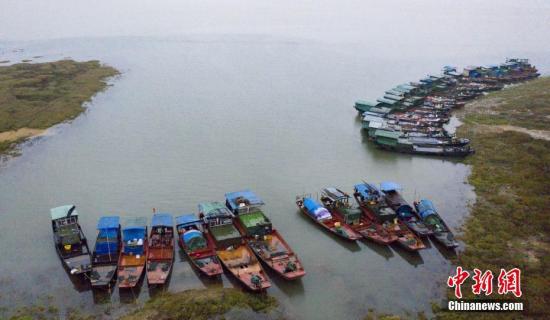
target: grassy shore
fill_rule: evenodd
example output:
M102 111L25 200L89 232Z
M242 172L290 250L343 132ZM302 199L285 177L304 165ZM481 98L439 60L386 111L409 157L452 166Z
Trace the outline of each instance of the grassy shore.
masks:
M245 293L237 289L220 288L216 289L200 289L188 290L178 293L165 293L150 300L136 310L119 318L123 320L166 320L171 319L188 320L203 320L222 317L231 310L238 309L250 312L266 313L276 308L278 304L276 299L267 295ZM35 319L52 320L62 318L73 320L88 320L103 319L104 316L84 314L75 309L69 309L62 313L55 307L40 304L19 308L9 315L4 317L8 320L28 320ZM0 319L4 319L0 314Z
M458 129L458 135L470 138L476 153L465 161L473 167L468 182L475 187L477 199L463 228L463 239L466 245L465 251L458 258L457 264L468 270L475 268L494 271L496 279L501 268L508 269L518 266L522 271L522 300L528 303L525 313L473 313L438 312L437 317L441 319L468 319L473 317L486 319L521 318L550 319L550 78L542 78L490 94L466 106L460 117L465 124ZM473 298L470 285L463 284L463 293L468 293L465 298ZM504 298L494 292L492 298ZM449 298L455 297L449 292Z
M111 67L101 65L98 61L77 62L70 60L62 60L57 62L39 63L33 64L23 63L6 66L0 66L0 154L9 152L18 143L56 124L74 118L84 111L83 103L90 100L92 96L106 87L106 79L118 74L118 71Z

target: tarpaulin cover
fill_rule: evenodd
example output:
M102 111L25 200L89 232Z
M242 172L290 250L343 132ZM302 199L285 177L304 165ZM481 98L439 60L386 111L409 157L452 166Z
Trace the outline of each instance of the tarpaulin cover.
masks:
M158 213L153 215L152 222L152 226L167 226L169 227L173 225L173 222L172 215L167 213Z
M193 251L207 247L207 243L206 240L201 232L197 230L192 230L185 232L182 236L183 240L185 243L187 247Z
M201 221L201 220L197 218L194 214L188 214L180 216L179 216L175 218L176 222L176 225L180 226L181 225L191 225L202 222Z
M115 237L114 241L97 242L95 248L95 250L96 254L101 255L117 253L118 251L118 245L119 245Z
M107 241L108 240L113 241L117 241L118 235L118 229L114 229L110 228L112 229L100 229L98 236L98 239Z
M320 205L314 200L310 198L304 198L304 206L307 210L307 212L317 220L321 220L325 219L332 218L332 217L329 211L325 208Z
M393 182L383 182L381 183L380 184L380 188L383 192L390 191L394 191L402 189L400 188L402 187L398 184Z
M246 189L246 190L234 192L226 193L225 196L231 210L237 210L235 209L239 208L239 204L235 201L239 198L243 198L245 199L250 203L248 204L254 206L257 205L263 205L264 203L257 195L250 190Z
M192 239L192 238L201 237L202 237L202 233L200 231L196 230L189 230L183 234L183 239L186 243Z
M417 206L418 212L422 219L424 219L431 215L437 214L437 213L433 204L430 200L425 199L421 199Z
M375 185L363 183L361 184L355 184L354 188L362 197L368 199L372 197L377 195L378 191L378 190Z
M97 225L97 229L101 230L102 229L118 229L120 224L120 218L117 216L105 216L100 218Z

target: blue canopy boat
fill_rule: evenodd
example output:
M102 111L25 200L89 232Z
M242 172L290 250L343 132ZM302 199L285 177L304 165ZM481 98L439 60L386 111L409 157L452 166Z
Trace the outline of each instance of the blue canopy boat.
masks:
M439 242L448 248L454 248L458 246L458 242L456 241L454 236L450 229L444 221L437 212L432 202L426 199L423 199L418 202L415 202L415 206L419 217L433 232L433 237Z
M381 191L373 184L365 182L354 186L354 197L362 210L363 215L377 224L391 234L397 235L397 243L407 250L414 251L420 250L426 247L420 238L408 228L404 222L397 218L397 214L393 209L389 207Z
M91 260L90 251L86 239L78 222L78 214L74 205L66 205L50 209L54 244L57 252L65 268L73 275L85 274L91 270Z
M223 269L216 254L215 245L212 239L205 236L203 221L199 219L193 214L188 214L176 217L176 228L178 236L178 243L193 265L203 274L210 277L214 277L223 274Z
M408 228L420 236L428 236L434 233L433 232L425 223L418 219L418 217L411 206L406 202L399 192L401 188L399 184L392 182L382 182L380 185L380 189L384 195L385 199L388 204L397 214L398 218L406 224Z
M94 287L106 287L110 285L114 279L116 274L121 239L120 228L120 220L118 216L104 216L99 219L97 226L98 233L92 256L92 270L90 276L91 285Z
M296 203L301 212L306 216L325 229L342 238L351 241L355 241L363 237L356 232L340 218L331 214L327 209L309 196L298 196L296 199Z
M152 225L148 245L146 271L147 280L149 285L163 285L167 282L172 270L174 258L174 231L172 215L167 213L155 213L152 218Z
M145 269L148 245L147 232L147 219L143 217L134 217L130 218L126 218L124 224L122 231L122 244L118 264L118 273L119 289L132 288L136 286L141 279Z

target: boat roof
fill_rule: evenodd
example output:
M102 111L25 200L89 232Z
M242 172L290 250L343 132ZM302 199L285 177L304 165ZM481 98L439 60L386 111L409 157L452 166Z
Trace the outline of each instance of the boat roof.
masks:
M332 200L335 201L342 200L348 198L349 196L342 191L335 187L327 187L322 190L324 194Z
M177 225L190 225L194 224L199 223L202 221L193 214L186 214L184 215L178 216L175 218L176 224Z
M199 212L204 214L206 217L225 216L233 216L232 212L223 204L219 202L203 202L198 205L199 211Z
M357 105L362 105L372 107L378 106L377 105L380 103L376 102L362 100L358 100L354 103Z
M98 231L99 230L106 229L118 229L120 225L120 218L117 216L104 216L99 219L97 226Z
M383 103L391 105L398 103L398 101L392 100L385 98L378 98L377 101Z
M360 184L356 184L354 187L354 189L364 197L369 197L373 192L371 191L378 191L378 189L374 184L366 183L362 183Z
M173 219L171 214L167 213L158 213L153 215L152 220L152 226L166 226L170 227L173 226Z
M395 95L387 93L386 93L383 98L393 100L400 101L404 99L404 96L400 95Z
M245 206L257 206L265 204L257 195L247 188L246 190L239 191L227 193L225 195L227 201L229 205L231 210L235 210ZM249 203L236 203L240 199L245 199Z
M375 132L375 136L385 137L387 138L398 139L401 135L402 133L399 131L393 131L377 129Z
M145 230L147 225L147 218L143 217L125 217L124 220L124 230L138 229L142 229Z
M51 217L52 220L55 220L63 218L78 216L75 205L63 205L65 206L61 206L50 209Z
M253 212L249 213L240 214L238 217L239 219L245 226L247 228L253 227L257 225L261 225L265 223L269 223L269 221L265 215L260 211L258 210Z
M389 191L393 191L402 189L400 188L402 187L398 184L394 182L387 181L385 182L381 182L380 185L380 190L384 192Z

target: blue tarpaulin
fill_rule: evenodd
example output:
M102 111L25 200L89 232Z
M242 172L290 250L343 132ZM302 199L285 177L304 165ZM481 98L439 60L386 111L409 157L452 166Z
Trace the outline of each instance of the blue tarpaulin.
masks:
M183 225L190 225L194 224L199 223L202 221L193 214L187 214L185 215L179 216L175 218L177 227L178 226Z
M201 232L197 230L191 230L186 232L182 235L184 242L187 243L192 239L200 237L202 238L203 237Z
M115 237L114 241L97 242L95 247L95 251L97 255L105 255L110 253L113 254L118 252L118 243Z
M371 184L361 183L363 184L358 184L354 186L354 189L364 198L370 198L378 193L379 190L377 189L375 185Z
M117 216L105 216L100 218L97 225L97 229L101 230L102 229L118 229L120 224L120 218Z
M129 228L124 228L123 231L123 241L131 241L135 239L145 239L146 233L146 227L131 227Z
M152 226L167 226L169 227L173 225L173 222L172 215L167 213L157 213L159 214L154 214L152 220Z
M396 191L401 189L401 187L399 184L392 182L384 182L380 183L380 190L384 192L389 191Z
M104 240L108 239L111 241L116 241L118 237L118 228L116 229L108 228L110 229L100 229L99 233L98 234L98 239Z
M422 219L424 219L430 215L435 214L437 214L436 210L433 204L430 200L425 199L421 199L417 206L418 212Z
M303 204L304 206L307 210L308 211L312 213L317 209L321 207L316 201L310 198L304 198L304 202Z
M226 193L225 196L231 210L235 210L239 208L239 206L236 202L237 197L238 198L242 198L246 199L249 203L249 205L262 205L264 204L262 200L254 193L250 190L246 189L246 190L234 192Z

